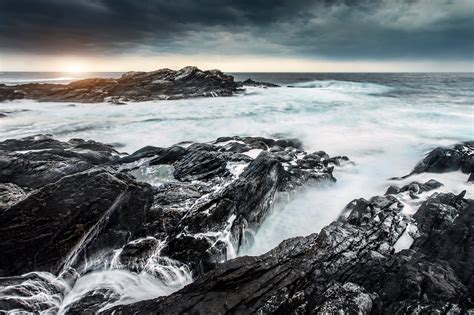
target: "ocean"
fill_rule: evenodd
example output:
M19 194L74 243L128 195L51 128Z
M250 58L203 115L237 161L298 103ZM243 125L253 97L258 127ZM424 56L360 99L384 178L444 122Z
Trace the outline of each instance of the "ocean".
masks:
M301 139L306 151L324 150L332 156L345 154L356 164L335 170L334 175L338 180L335 184L309 188L301 192L288 203L279 207L267 218L255 236L255 242L251 247L242 249L239 254L262 254L289 237L316 233L338 216L342 208L355 198L368 198L375 195L383 195L389 185L393 183L389 178L408 174L427 152L438 146L448 146L461 141L474 140L474 73L234 73L236 80L252 79L280 84L280 88L251 88L233 97L224 97L130 103L124 106L96 104L42 103L26 100L0 103L0 112L7 115L0 119L0 141L42 133L51 134L61 140L73 138L91 139L112 144L120 151L131 153L145 145L167 146L183 141L210 141L221 136L253 136L288 137ZM11 84L30 82L66 83L84 77L118 77L122 73L107 73L79 74L9 72L0 74L0 83ZM396 183L400 185L416 180L423 182L434 177L446 185L439 190L458 193L466 189L468 197L474 198L474 189L466 183L467 177L459 172L442 174L420 174ZM131 281L127 273L125 285ZM138 288L130 285L130 292Z

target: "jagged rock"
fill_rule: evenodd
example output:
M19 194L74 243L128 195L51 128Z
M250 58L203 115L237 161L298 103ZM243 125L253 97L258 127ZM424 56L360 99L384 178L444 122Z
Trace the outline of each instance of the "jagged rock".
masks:
M89 170L52 178L29 189L10 182L1 183L6 195L5 207L0 213L0 273L11 277L0 279L0 285L12 286L12 299L0 299L0 310L57 311L58 304L35 301L37 290L61 299L64 291L51 280L72 266L81 274L106 268L122 268L137 273L146 273L164 281L168 276L162 270L187 270L192 272L196 281L173 295L107 309L105 313L277 313L358 312L362 313L453 312L463 313L473 309L473 269L474 202L461 195L435 193L420 205L413 218L404 214L401 197L425 198L428 192L440 187L442 183L432 180L423 183L413 182L400 188L393 186L385 196L354 200L343 209L339 218L316 234L287 240L268 253L257 257L242 257L226 261L234 256L242 243L250 242L248 231L256 230L279 198L316 181L334 181L333 167L348 162L346 157L331 158L324 152L306 153L298 141L255 137L225 137L209 143L189 143L166 148L146 147L125 158L113 157L117 154L110 146L80 139L62 142L46 137L0 143L2 157L21 158L28 163L38 161L56 161L61 157L72 157L91 165ZM120 299L120 294L112 289L90 290L65 308L68 313L96 312L106 305ZM169 182L150 185L132 178L137 170L154 170L163 167L171 169ZM32 286L15 275L32 270L52 271L51 279L39 280ZM36 146L39 152L17 153ZM13 174L14 163L3 168ZM35 297L28 300L18 298L19 295Z
M460 170L464 173L470 173L474 172L474 141L469 141L461 143L455 145L451 148L445 148L439 147L430 152L422 161L417 164L411 174L416 174L426 172L437 173L441 173Z
M432 179L424 183L420 183L415 181L411 183L400 188L396 186L392 185L388 188L385 194L385 195L392 194L396 194L404 192L409 192L412 194L411 196L417 195L421 193L430 191L431 190L436 189L444 185L438 181Z
M244 81L240 82L239 83L244 86L261 87L261 88L274 87L281 87L277 84L265 82L258 82L249 78Z
M445 207L454 207L459 214L450 225L438 230L436 234L425 236L420 244L417 240L408 248L395 253L394 247L407 230L410 220L401 213L403 206L394 196L375 197L370 200L359 199L352 202L345 208L339 220L322 229L321 233L287 240L268 253L257 257L241 257L221 264L216 269L201 276L193 283L172 295L128 305L117 306L104 312L108 314L125 314L138 312L211 314L226 313L282 313L353 312L370 313L443 312L464 313L473 309L472 292L472 244L474 232L474 201L450 194L435 194L424 203L438 205L431 211L444 211ZM430 222L419 222L423 226L429 227ZM421 209L420 218L426 210Z
M175 170L174 173L174 177L179 180L185 181L204 180L211 177L220 176L226 176L230 173L226 168L226 161L217 155L210 152L194 150L190 150L188 154L181 158L174 166Z
M237 91L239 84L235 82L232 76L226 75L218 70L203 71L195 67L186 67L177 71L165 69L149 72L130 72L123 74L121 78L113 79L94 78L81 80L66 84L43 84L33 83L10 86L0 86L0 101L19 99L32 99L40 101L61 102L94 103L107 101L119 105L129 101L142 101L176 99L196 97L230 96Z
M178 160L185 155L188 151L184 148L180 146L176 145L171 147L164 149L160 152L157 151L158 154L154 154L158 156L156 157L151 160L149 164L151 165L164 164L172 164Z
M137 273L146 272L164 281L168 278L161 270L179 269L195 276L214 268L220 263L235 256L242 242L249 242L249 230L256 230L281 194L287 198L290 193L316 181L336 181L332 175L333 168L322 165L301 167L299 161L308 154L301 149L302 143L294 139L273 139L258 137L231 137L226 140L220 139L210 143L190 143L167 148L145 147L129 156L120 158L111 146L92 141L72 139L68 142L57 141L48 136L39 136L16 140L10 140L0 143L3 148L1 155L5 160L1 173L8 199L4 211L0 212L0 232L2 236L0 243L0 274L9 276L30 271L47 271L55 275L72 266L80 275L105 268L123 268ZM69 312L83 308L98 310L100 306L117 298L115 291L88 293L79 301L69 306ZM163 167L171 169L169 182L151 186L132 177L138 170L146 174L148 170ZM150 270L150 260L163 267ZM270 151L275 146L282 147L281 151ZM13 264L8 257L15 257ZM32 147L38 150L26 152ZM244 145L237 148L236 143Z
M53 149L65 149L69 147L66 143L53 139L51 135L43 134L32 136L26 137L19 139L10 139L0 142L0 151L25 151Z
M89 140L73 139L68 142L63 142L53 139L48 135L39 135L16 140L7 140L0 143L0 183L12 183L24 187L39 188L47 184L55 182L65 176L90 169L95 166L109 163L118 158L118 154L111 146Z
M49 271L54 273L59 272L77 244L94 229L109 212L113 210L122 199L127 190L127 185L122 181L102 170L97 170L64 177L56 183L49 184L31 194L25 199L5 210L0 214L1 218L0 233L2 237L0 241L0 275L4 276L33 271ZM10 257L15 257L14 261Z
M7 208L12 205L16 203L22 199L26 196L26 192L20 187L19 186L12 183L0 183L0 211Z

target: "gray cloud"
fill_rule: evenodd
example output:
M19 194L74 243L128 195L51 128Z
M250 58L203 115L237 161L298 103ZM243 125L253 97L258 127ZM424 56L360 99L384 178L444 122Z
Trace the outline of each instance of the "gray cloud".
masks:
M315 57L333 59L352 59L456 58L465 60L471 58L474 50L474 3L470 0L382 0L378 1L322 0L250 0L234 1L212 0L152 0L144 1L122 0L2 0L0 4L0 49L5 52L97 54L129 52L190 54L201 53Z

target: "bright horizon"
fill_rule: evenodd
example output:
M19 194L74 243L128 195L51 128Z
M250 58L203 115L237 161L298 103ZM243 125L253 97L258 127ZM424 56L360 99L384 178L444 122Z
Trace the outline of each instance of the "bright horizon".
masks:
M163 57L147 56L123 56L107 58L93 57L85 58L77 56L71 57L56 57L52 56L42 57L40 64L36 63L34 58L23 56L19 57L0 54L0 72L52 72L75 73L108 72L151 71L163 68L179 69L186 66L196 66L204 70L211 69L219 69L225 72L350 72L474 72L474 63L467 61L462 61L443 63L430 60L402 61L383 61L379 62L369 61L343 61L278 58L266 57L268 58L233 56L215 56L185 57L167 56Z

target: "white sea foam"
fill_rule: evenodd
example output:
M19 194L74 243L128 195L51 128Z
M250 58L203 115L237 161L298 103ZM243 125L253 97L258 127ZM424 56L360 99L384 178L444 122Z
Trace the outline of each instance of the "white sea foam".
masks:
M387 92L391 90L391 88L383 85L373 83L357 82L342 81L330 80L315 80L317 81L304 82L293 85L294 87L305 88L313 88L331 90L336 91L364 93L382 93Z
M80 79L76 77L57 77L55 78L47 78L27 79L0 79L0 83L7 85L25 84L28 83L68 83Z

